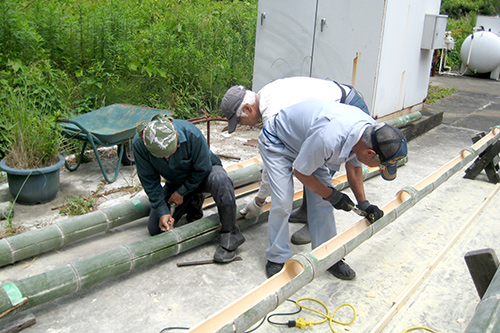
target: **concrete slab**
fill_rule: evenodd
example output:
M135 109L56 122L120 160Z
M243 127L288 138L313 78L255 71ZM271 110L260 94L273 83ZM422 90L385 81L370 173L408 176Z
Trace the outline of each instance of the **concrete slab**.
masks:
M482 172L475 180L465 179L461 170L393 223L349 254L345 260L358 273L354 281L341 281L326 273L317 278L294 295L293 299L312 297L323 302L332 310L346 302L356 307L357 318L349 327L333 324L338 332L367 332L376 327L390 310L393 303L422 272L426 270L456 237L449 250L422 281L420 285L381 332L401 331L412 326L427 326L439 332L463 332L479 299L463 257L469 251L489 247L497 251L500 230L496 226L500 203L500 195L494 196L492 201L462 233L462 228L495 187ZM244 233L247 240L238 251L243 260L226 265L210 265L177 267L176 263L211 258L217 245L213 242L112 279L95 286L30 309L37 319L36 325L28 328L24 332L159 332L168 327L190 327L222 308L265 281L265 250L267 246L266 222L247 229ZM416 184L459 154L460 150L472 146L471 137L500 123L494 112L480 122L452 120L436 127L409 142L409 161L400 171L396 181L386 182L377 177L366 181L365 188L370 201L381 206L390 201L402 187ZM103 252L149 237L144 218L102 234L0 269L0 283L18 280L85 259ZM74 173L62 171L62 187L57 199L50 204L20 207L16 205L14 222L28 229L45 225L61 218L55 209L69 193L87 193L138 184L133 167L124 167L119 180L112 184L99 184L102 177L95 162L84 165ZM444 112L443 121L461 113L463 118L480 113L498 101L500 89L499 82L483 79L445 76L431 78L433 83L457 89L458 93L426 107L429 112ZM213 150L245 159L256 155L256 148L243 145L247 139L256 138L258 130L242 131L232 135L221 133L220 126L212 126L211 134ZM337 229L341 232L359 220L354 213L336 212ZM119 192L100 199L100 205L112 205L144 193L126 194ZM284 322L302 317L308 320L318 320L317 316L303 310L299 315L274 317L273 321ZM255 332L288 332L290 328L265 322ZM286 301L275 312L295 311L296 306ZM325 332L330 330L326 323L307 329L311 332ZM311 250L308 245L292 246L294 253ZM342 311L337 319L349 322L351 313ZM4 185L0 189L0 197L8 201L8 191ZM290 223L290 235L303 225ZM237 162L225 159L226 166ZM241 203L250 198L242 198L237 201Z

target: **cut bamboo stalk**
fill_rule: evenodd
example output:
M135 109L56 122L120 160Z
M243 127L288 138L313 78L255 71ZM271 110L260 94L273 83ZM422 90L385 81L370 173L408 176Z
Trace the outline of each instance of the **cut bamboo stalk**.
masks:
M249 194L258 191L258 190L260 186L261 182L256 182L258 183L254 183L246 185L241 187L235 188L234 192L235 194L236 199L237 198L248 195ZM205 209L214 206L215 204L213 197L207 197L204 201L203 205L203 209Z
M250 159L231 166L225 168L227 172L232 171L246 167L252 165L257 164L261 164L262 162L262 160L260 156L258 156Z
M87 214L74 217L55 223L43 228L33 230L6 238L0 239L0 267L52 250L56 249L73 242L111 229L136 220L149 215L150 209L150 204L147 197L141 197L110 207L104 208ZM252 163L248 161L244 162L245 167L236 168L228 173L235 186L238 187L253 183L261 180L261 176L262 164L252 164L257 159L251 159Z
M498 141L500 137L500 129L494 129L475 144L468 151L463 150L458 157L435 172L413 187L407 187L402 189L393 200L383 207L384 216L372 225L364 218L350 228L321 245L309 253L303 252L293 256L285 264L281 271L240 298L191 328L188 332L243 332L265 316L301 288L323 273L330 267L366 240L389 224L444 182L494 142Z
M399 128L403 127L410 123L414 122L421 119L422 118L422 114L418 111L402 116L385 121L386 123Z
M48 226L6 238L0 239L0 267L58 248L75 241L99 233L107 231L111 229L138 219L148 215L150 211L150 205L147 197L141 197L113 206L105 208L83 215L64 220L60 222L56 222Z
M402 307L408 299L422 283L424 280L444 257L456 242L475 221L478 216L491 201L493 197L497 194L500 189L500 184L498 184L485 198L482 203L471 216L454 235L450 241L445 246L429 265L422 270L393 302L393 304L387 313L371 331L372 332L380 332Z
M220 225L217 214L207 217L164 233L112 250L88 259L21 280L4 284L0 288L0 316L9 314L14 308L19 307L23 310L76 292L119 275L129 272L137 268L175 255L200 245L216 239ZM256 218L250 219L245 219L239 216L237 222L241 229L245 229L250 226L267 220L270 202L264 205L264 212ZM379 175L378 167L364 170L364 179ZM302 190L294 194L294 207L298 207L302 201ZM341 183L335 189L345 188L347 184ZM298 270L301 265L294 265Z

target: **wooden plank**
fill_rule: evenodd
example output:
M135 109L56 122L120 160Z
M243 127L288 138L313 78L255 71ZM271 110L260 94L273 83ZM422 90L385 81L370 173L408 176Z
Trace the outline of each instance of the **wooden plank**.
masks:
M14 317L5 318L0 321L0 333L11 333L18 332L22 330L35 324L36 322L36 317L31 313L22 313L12 316Z

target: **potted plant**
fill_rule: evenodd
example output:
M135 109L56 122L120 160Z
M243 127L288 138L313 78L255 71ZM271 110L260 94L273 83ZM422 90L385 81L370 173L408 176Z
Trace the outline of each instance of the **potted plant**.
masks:
M0 127L2 127L0 140L5 154L4 158L0 161L0 168L7 173L9 189L16 202L22 204L36 204L49 202L55 198L59 189L60 169L64 164L64 158L59 151L62 138L60 130L58 130L56 122L58 115L45 111L34 101L25 94L16 93L13 89L9 89L0 101Z

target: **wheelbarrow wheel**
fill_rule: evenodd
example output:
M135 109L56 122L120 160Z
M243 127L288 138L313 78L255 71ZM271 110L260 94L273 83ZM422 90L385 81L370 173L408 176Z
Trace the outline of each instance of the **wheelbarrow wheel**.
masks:
M123 143L118 145L117 150L118 156L120 156L121 150L124 149L123 156L122 154L121 164L125 166L128 166L136 164L135 163L131 146L129 142L125 143Z

